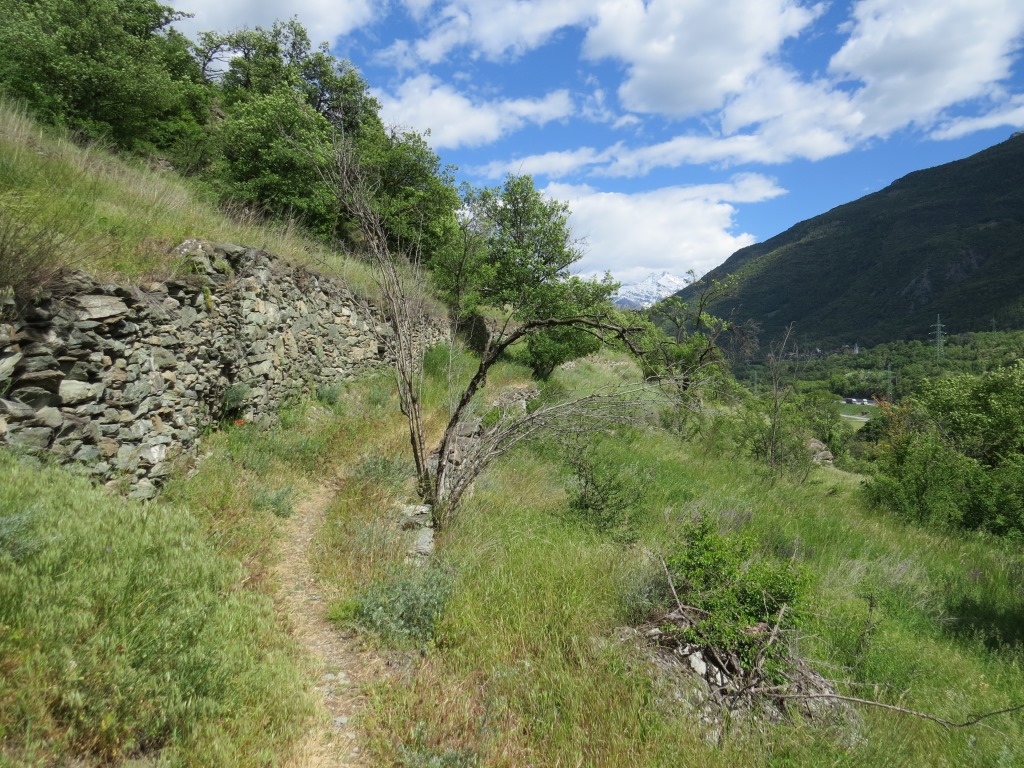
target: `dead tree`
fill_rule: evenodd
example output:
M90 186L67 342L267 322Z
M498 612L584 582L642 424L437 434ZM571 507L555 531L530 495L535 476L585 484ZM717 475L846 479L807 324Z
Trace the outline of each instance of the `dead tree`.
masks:
M384 341L394 365L402 412L406 416L421 496L432 506L435 527L445 526L480 472L519 443L541 432L579 433L610 423L632 420L640 410L650 407L652 396L692 391L689 386L664 387L666 381L680 376L694 382L695 372L659 364L644 381L534 408L498 408L483 425L478 416L479 397L492 367L511 346L547 329L570 328L595 336L604 344L619 344L640 356L659 347L651 342L655 330L649 323L632 322L603 299L613 286L583 281L566 275L564 269L579 257L569 248L549 259L530 251L526 263L512 263L505 292L492 292L494 313L476 371L461 392L454 393L449 419L433 461L427 447L422 411L423 347L416 332L427 320L424 283L415 244L394 244L374 203L374 189L347 148L341 147L329 175L344 209L360 227L361 237L381 292L382 313L390 329ZM543 209L541 215L554 215L556 221L544 237L526 238L529 247L542 240L558 248L559 237L568 237L565 221L557 217L564 209L557 206ZM710 356L698 356L699 367L710 363ZM530 183L524 194L538 196ZM529 279L537 279L531 294Z

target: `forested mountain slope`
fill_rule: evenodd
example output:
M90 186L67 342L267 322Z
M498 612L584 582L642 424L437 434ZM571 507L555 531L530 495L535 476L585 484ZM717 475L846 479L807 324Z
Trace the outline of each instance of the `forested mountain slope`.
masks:
M761 340L777 338L786 325L794 322L798 340L824 347L887 342L894 339L926 337L939 314L948 333L990 329L1024 328L1024 136L1019 134L969 158L907 175L882 190L805 221L764 242L739 250L704 279L734 278L734 284L714 303L711 311L740 320L753 319L762 327ZM684 298L699 292L702 281L681 293Z

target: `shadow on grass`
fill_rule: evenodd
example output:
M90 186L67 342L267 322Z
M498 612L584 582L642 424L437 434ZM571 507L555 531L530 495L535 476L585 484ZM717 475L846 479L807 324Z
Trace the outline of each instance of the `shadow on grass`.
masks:
M1024 651L1024 602L1019 601L1010 606L996 605L972 597L966 596L947 604L947 610L952 619L947 626L947 631L956 638L979 640L990 650L1011 648Z

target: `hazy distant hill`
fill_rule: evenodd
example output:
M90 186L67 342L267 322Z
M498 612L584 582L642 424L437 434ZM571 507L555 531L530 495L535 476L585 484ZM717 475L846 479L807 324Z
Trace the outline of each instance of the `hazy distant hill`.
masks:
M741 320L751 318L762 326L762 340L776 337L792 321L801 342L829 346L847 343L873 344L894 339L926 337L939 314L948 333L991 329L1024 328L1024 135L1019 134L969 158L907 175L882 190L798 224L773 239L739 250L704 279L737 275L736 287L712 307L714 312ZM682 291L684 298L699 289L699 284Z

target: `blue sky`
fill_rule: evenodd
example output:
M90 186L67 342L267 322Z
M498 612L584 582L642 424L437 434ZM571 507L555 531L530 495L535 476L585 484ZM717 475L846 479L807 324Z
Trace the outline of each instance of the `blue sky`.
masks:
M1020 0L861 0L829 2L782 0L296 0L286 4L258 0L169 0L175 8L196 14L180 26L186 33L270 24L281 16L296 15L316 41L328 40L335 55L353 61L371 85L387 122L430 132L429 141L445 162L459 166L458 177L477 185L498 185L507 172L532 174L538 187L571 205L574 231L588 242L577 271L587 274L608 270L625 283L655 272L706 272L739 248L782 232L797 222L881 188L906 173L964 157L999 142L1024 126L1024 5Z

